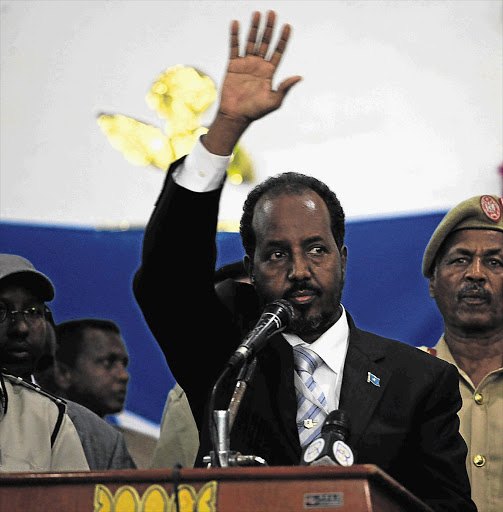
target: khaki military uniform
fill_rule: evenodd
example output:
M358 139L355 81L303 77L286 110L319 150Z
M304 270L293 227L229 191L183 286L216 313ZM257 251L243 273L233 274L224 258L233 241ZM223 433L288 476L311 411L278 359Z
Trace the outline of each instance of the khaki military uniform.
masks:
M153 468L167 468L172 469L176 464L180 464L186 468L193 468L199 447L199 436L197 427L188 401L185 392L177 382L170 392L169 392L162 418L160 436L155 449L151 466Z
M7 410L3 407L0 416L0 472L21 472L28 471L32 472L49 471L80 471L89 469L81 442L73 424L67 415L64 402L48 395L28 383L3 374L4 388L0 393L4 400L7 394Z
M472 498L478 508L479 512L501 512L503 504L503 367L488 374L476 388L467 374L458 367L460 376L460 390L463 402L462 408L459 412L460 422L460 432L468 447L468 452L466 464L472 490ZM430 353L457 366L445 341L443 335L436 346L432 349L427 349Z

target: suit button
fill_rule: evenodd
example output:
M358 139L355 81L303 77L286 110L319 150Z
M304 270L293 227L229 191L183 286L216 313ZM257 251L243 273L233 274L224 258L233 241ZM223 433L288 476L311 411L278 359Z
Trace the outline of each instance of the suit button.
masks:
M477 467L481 467L485 465L486 461L485 457L481 455L476 455L473 460L474 465Z
M484 398L482 394L478 393L477 392L474 396L474 401L479 405L483 404L484 400Z

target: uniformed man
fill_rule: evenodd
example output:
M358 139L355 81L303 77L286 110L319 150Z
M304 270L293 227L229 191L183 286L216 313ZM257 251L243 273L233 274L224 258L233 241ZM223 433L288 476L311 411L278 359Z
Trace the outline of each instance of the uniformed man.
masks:
M1 400L0 413L0 472L85 471L89 468L79 437L73 424L67 415L64 403L45 393L39 388L13 376L0 374L1 383L0 396ZM12 314L30 315L28 309L21 311L9 311L7 321L11 321Z
M433 234L425 251L422 268L424 276L429 279L430 296L435 300L444 320L444 333L435 347L427 351L457 366L459 373L459 382L463 405L460 413L460 431L468 446L467 467L472 489L472 498L477 505L479 512L500 512L503 501L503 211L501 198L491 195L481 195L464 201L448 212Z
M46 347L48 329L51 318L50 311L45 303L54 298L54 288L48 277L37 271L29 261L17 255L0 254L0 365L3 371L18 378L19 385L16 389L30 390L29 395L33 394L34 388L30 387L33 372ZM71 424L71 428L77 432L87 465L85 469L97 470L112 469L128 469L136 467L128 451L122 434L89 410L73 402L50 397L46 392L42 402L49 400L55 401L65 414L57 417ZM2 440L9 439L9 447L16 447L15 441L20 441L13 432L7 432L3 421ZM20 421L10 409L6 418L15 425ZM16 391L15 396L26 395L26 391ZM10 398L11 393L7 390L3 396ZM78 464L69 469L82 469ZM24 432L17 427L16 432ZM50 466L45 469L55 469ZM34 432L32 428L27 432Z

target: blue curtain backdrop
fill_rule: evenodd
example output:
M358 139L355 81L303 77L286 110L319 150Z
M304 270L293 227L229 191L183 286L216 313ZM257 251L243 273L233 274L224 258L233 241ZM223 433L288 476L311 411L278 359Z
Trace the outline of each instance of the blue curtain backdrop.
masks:
M140 261L143 228L124 231L101 231L89 229L43 226L2 222L0 226L0 252L21 255L31 261L37 269L49 276L56 288L56 298L50 303L56 322L83 317L107 318L119 323L130 354L130 369L131 377L126 405L127 410L158 425L167 395L175 381L163 356L143 319L132 293L132 279ZM432 214L348 222L346 241L348 249L348 263L343 302L359 327L415 345L434 345L442 332L442 319L428 293L427 281L421 274L422 255L431 235L446 212ZM244 253L238 233L220 232L217 239L218 254L217 267L241 259ZM173 343L190 342L190 327L182 331L183 340L175 339ZM166 321L177 321L169 318L169 303L166 307ZM163 297L161 282L160 289L151 291Z

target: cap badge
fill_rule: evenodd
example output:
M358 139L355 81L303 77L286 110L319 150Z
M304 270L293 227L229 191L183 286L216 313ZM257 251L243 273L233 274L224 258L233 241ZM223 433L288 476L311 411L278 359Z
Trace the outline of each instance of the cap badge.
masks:
M498 202L491 196L487 195L483 195L480 199L480 205L483 212L490 220L494 222L498 222L501 220L502 214L501 208Z

